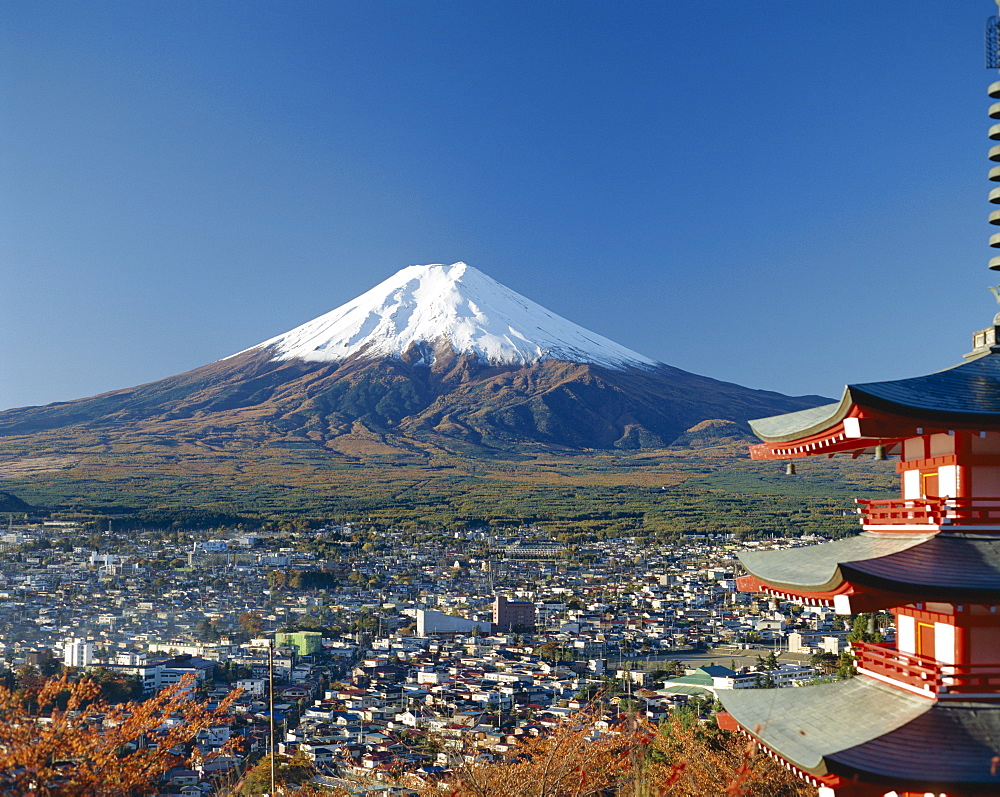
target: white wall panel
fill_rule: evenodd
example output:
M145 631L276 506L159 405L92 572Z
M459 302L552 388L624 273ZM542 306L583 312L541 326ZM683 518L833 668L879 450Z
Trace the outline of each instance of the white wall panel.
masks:
M913 617L905 615L897 615L897 647L899 651L909 653L916 653L916 623Z

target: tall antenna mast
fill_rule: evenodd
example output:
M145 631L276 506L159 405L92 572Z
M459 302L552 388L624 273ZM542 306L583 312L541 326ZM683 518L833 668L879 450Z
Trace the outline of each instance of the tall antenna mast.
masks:
M994 16L987 19L985 31L985 45L986 69L1000 69L1000 17ZM1000 6L1000 0L997 0L997 5Z
M987 69L1000 69L1000 16L993 16L987 19L985 29L985 65ZM989 85L988 95L995 100L1000 100L1000 80ZM995 163L1000 163L1000 144L990 147L988 159ZM989 128L989 138L1000 143L1000 121ZM1000 103L995 101L989 108L989 117L994 120L1000 120ZM989 191L989 200L991 204L1000 205L1000 186ZM1000 184L1000 164L989 170L989 181ZM1000 227L1000 210L994 210L989 215L989 224ZM1000 249L1000 232L990 236L989 244L992 249ZM1000 256L990 258L989 269L1000 272ZM999 8L1000 0L996 0ZM1000 303L1000 295L996 298Z

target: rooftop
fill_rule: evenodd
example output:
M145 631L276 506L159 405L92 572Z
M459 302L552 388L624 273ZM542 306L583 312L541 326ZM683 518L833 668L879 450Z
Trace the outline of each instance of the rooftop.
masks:
M754 420L750 424L754 432L768 443L788 442L818 434L836 425L851 415L853 409L860 406L920 421L938 422L944 425L994 429L1000 427L1000 351L987 350L984 354L957 365L931 374L899 380L848 385L840 401L805 410Z
M1000 785L1000 773L991 772L991 764L1000 746L1000 705L973 702L937 703L859 676L851 680L796 689L776 690L733 690L721 694L727 711L749 732L791 764L809 774L820 777L831 774L850 776L861 771L875 778L890 780L897 790L995 794Z
M845 592L848 587L891 592L895 600L899 594L912 595L921 600L951 599L958 600L981 599L992 603L1000 590L1000 537L944 532L936 534L894 534L863 532L856 536L812 546L768 551L749 551L740 554L739 558L753 578L774 589L792 594L811 593L829 599L833 593Z

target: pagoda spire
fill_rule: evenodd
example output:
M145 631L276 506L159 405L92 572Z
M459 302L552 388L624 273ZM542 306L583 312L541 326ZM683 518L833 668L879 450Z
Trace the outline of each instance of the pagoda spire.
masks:
M746 573L736 580L739 591L762 593L791 607L827 607L836 615L891 614L884 638L852 639L846 649L856 665L856 677L792 690L734 689L718 694L727 710L719 715L720 727L741 730L819 791L819 797L913 797L929 794L951 797L995 797L1000 794L1000 312L991 327L973 334L973 350L957 366L910 378L848 385L838 403L750 422L761 443L750 448L753 459L793 461L805 457L874 455L879 460L895 459L899 496L857 499L861 533L809 546L746 551L738 555ZM1000 83L990 85L992 125L989 181L1000 184ZM987 67L1000 69L1000 18L987 22ZM989 202L1000 207L1000 185L990 191ZM1000 227L1000 208L990 214L989 223ZM990 237L990 247L1000 250L1000 232ZM989 268L1000 271L1000 255L990 261ZM1000 285L990 289L1000 304Z
M987 68L1000 70L1000 15L988 18L985 33L985 59ZM1000 143L1000 121L989 126L988 136L991 141ZM995 144L989 148L988 157L991 162L1000 164L1000 144ZM1000 206L1000 185L989 190L988 199L991 204ZM988 96L995 100L1000 100L1000 81L996 81L988 87ZM1000 101L990 105L988 113L990 120L1000 120ZM988 179L993 183L1000 183L1000 165L995 165L988 171ZM1000 209L991 211L988 218L990 225L1000 226ZM993 233L989 239L989 246L994 249L1000 249L1000 233ZM1000 271L1000 255L990 258L988 266L991 270ZM1000 0L996 0L997 6L1000 7Z

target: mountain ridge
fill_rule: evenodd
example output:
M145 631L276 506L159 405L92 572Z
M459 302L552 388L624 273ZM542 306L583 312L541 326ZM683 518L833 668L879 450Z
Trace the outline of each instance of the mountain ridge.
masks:
M664 448L702 421L713 419L734 423L746 432L748 419L808 408L830 400L817 396L793 397L725 382L656 362L559 317L464 264L407 267L353 301L303 325L229 357L164 379L72 401L0 412L0 440L17 438L23 451L33 448L32 436L58 434L62 448L49 453L66 455L84 447L90 431L130 438L140 434L156 440L201 439L222 447L250 447L280 439L334 452L342 436L367 433L403 450L414 445L487 452L533 446L578 450Z
M718 418L746 426L746 419L781 411L791 411L826 402L822 397L788 397L769 391L752 390L664 365L651 369L614 370L595 365L549 360L523 367L485 365L469 354L438 359L433 368L423 368L403 360L354 357L334 364L269 360L263 351L216 362L163 380L68 402L0 412L0 436L25 435L70 427L93 428L171 426L213 415L216 425L234 432L251 418L277 435L290 432L321 445L359 422L374 431L391 431L398 435L442 435L492 447L534 442L573 448L616 448L663 447L700 421Z

